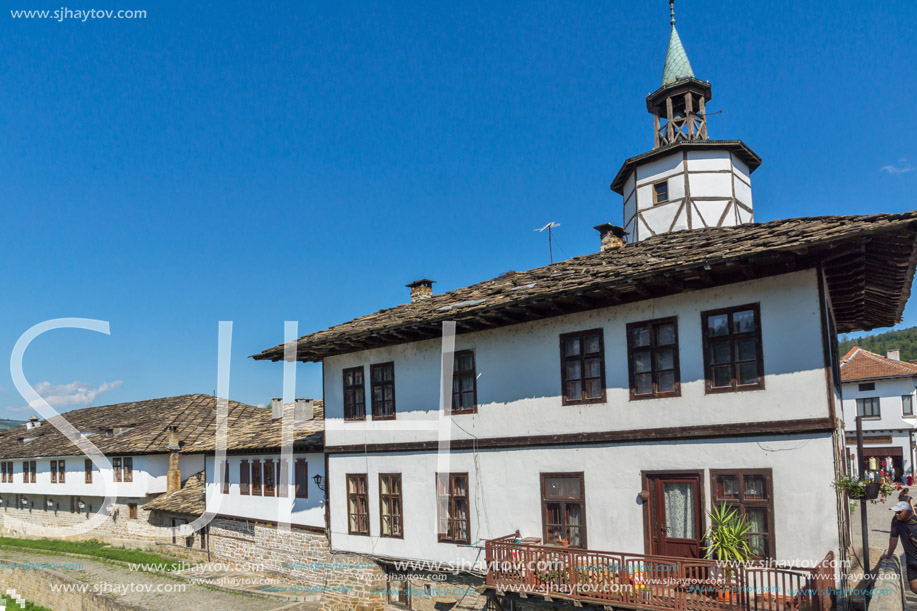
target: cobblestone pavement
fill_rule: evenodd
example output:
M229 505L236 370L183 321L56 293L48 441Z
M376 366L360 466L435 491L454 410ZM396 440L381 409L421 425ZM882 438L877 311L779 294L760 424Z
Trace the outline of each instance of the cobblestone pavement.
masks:
M282 608L286 611L313 611L319 609L316 603L297 603L291 598L272 597L224 591L203 585L192 584L181 578L165 576L150 572L133 571L125 566L70 555L60 556L44 553L35 553L25 550L14 552L5 548L0 555L4 561L63 564L82 563L82 569L66 569L59 572L89 585L99 585L100 590L125 603L155 611L181 609L206 609L210 611L263 611ZM222 573L223 578L240 577ZM148 587L158 591L141 591ZM243 577L256 577L249 574Z
M885 503L878 502L874 504L866 502L866 511L870 552L869 557L870 565L874 568L881 554L887 550L889 539L891 522L894 515L889 508L897 501L897 497L893 495L887 499ZM851 536L855 556L852 560L854 565L851 570L851 574L861 574L862 552L862 521L861 504L857 501L856 509L850 516ZM909 610L917 611L917 595L909 591L906 583L906 597ZM903 550L903 546L899 542L896 551L902 566L906 566Z

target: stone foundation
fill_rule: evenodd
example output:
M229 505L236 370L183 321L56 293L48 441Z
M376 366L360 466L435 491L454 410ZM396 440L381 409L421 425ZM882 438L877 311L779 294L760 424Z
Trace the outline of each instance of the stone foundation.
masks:
M133 503L136 499L117 499L110 517L99 528L73 539L93 539L125 547L152 550L206 561L208 550L212 562L228 560L246 570L260 571L291 577L300 584L298 591L284 591L320 603L326 611L376 611L405 608L397 602L397 591L410 590L411 608L420 611L451 609L458 611L480 610L486 608L487 600L475 591L484 582L480 577L415 571L408 575L398 575L393 569L365 556L332 551L325 533L296 527L284 532L271 524L233 518L216 518L208 526L203 540L200 531L189 537L172 537L171 531L160 528L172 526L172 520L192 521L189 516L174 516L144 509L143 504L148 499L137 499L136 519L129 519L130 511L127 501ZM0 511L0 534L23 538L48 537L61 538L54 528L84 523L101 504L102 498L83 498L85 509L71 511L70 497L55 497L54 507L47 508L46 497L38 495L7 496ZM21 520L23 524L16 524L8 517ZM58 606L46 605L58 611Z
M45 569L41 571L26 568L19 564L8 560L0 560L0 578L4 591L10 588L29 602L56 611L145 611L137 607L121 603L112 597L90 591L80 592L53 591L51 586L80 586L82 583L53 570Z

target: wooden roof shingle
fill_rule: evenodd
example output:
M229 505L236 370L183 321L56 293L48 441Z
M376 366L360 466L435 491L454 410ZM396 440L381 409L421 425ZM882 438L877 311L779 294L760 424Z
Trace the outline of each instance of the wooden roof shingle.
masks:
M512 273L413 303L389 308L301 337L296 344L297 361L319 361L328 356L440 337L444 320L455 321L458 334L524 322L821 266L826 277L838 333L893 325L899 321L911 289L917 255L917 211L898 214L810 217L665 233L616 249L577 257L525 272ZM284 358L283 343L253 355L253 359L278 361Z
M127 455L169 453L169 427L176 427L182 453L186 448L213 439L216 428L216 397L202 394L191 394L73 410L60 415L107 455ZM28 430L23 426L0 433L0 458L5 459L83 455L82 451L53 426L52 422L44 421L36 428ZM228 424L230 429L264 413L265 409L229 400Z
M203 470L188 478L182 485L180 489L162 494L145 505L144 508L148 510L157 510L166 512L198 516L204 514L206 506L205 491L206 484Z
M261 409L259 413L253 415L229 428L225 450L229 453L238 453L279 450L282 446L282 420L273 420L271 409ZM292 424L293 451L321 450L323 446L324 417L323 400L314 400L313 405L313 419ZM181 449L185 453L205 453L210 454L215 452L215 436L210 436ZM293 405L284 406L285 413L292 415Z

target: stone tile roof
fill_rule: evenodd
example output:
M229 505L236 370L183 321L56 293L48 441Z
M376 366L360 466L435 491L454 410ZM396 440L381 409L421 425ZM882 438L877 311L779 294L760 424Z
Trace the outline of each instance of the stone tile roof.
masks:
M107 455L169 453L169 427L175 426L182 451L188 447L208 439L212 441L215 431L216 397L202 394L185 395L80 409L62 413L63 418L72 425ZM43 421L39 427L29 430L21 427L0 433L0 459L81 455L84 454L48 421ZM230 429L264 413L264 409L230 400L228 421Z
M247 452L279 450L282 446L282 420L274 421L271 416L271 409L264 409L229 428L227 439L227 452ZM305 421L293 423L293 451L321 450L324 442L324 412L322 400L314 400L313 405L313 419ZM215 438L210 436L184 448L183 453L215 453ZM285 413L292 414L293 405L285 406Z
M198 516L203 514L206 508L205 489L205 475L202 470L187 479L179 490L163 494L146 504L144 508L148 510L157 510L166 512Z
M873 379L901 377L917 377L917 365L904 361L898 361L892 360L859 347L855 346L841 359L841 382L852 382Z
M917 212L897 214L810 217L661 234L620 248L578 257L521 273L512 272L493 279L412 303L383 310L304 336L297 341L297 360L317 362L327 356L442 336L443 321L455 321L457 333L471 332L646 299L822 266L834 310L838 333L892 325L899 321L910 292L917 255ZM253 359L280 360L285 356L283 344L254 355Z

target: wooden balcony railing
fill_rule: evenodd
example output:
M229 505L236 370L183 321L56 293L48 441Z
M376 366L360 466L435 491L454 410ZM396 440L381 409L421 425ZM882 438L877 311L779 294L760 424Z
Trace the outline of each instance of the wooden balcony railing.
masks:
M727 566L708 559L691 559L598 551L517 543L517 533L486 542L487 586L499 591L608 604L636 609L650 609L660 611L721 611L732 610L765 611L828 611L831 606L831 593L835 585L834 556L832 551L813 569L776 567L765 564L743 563Z

